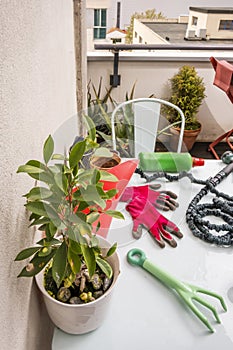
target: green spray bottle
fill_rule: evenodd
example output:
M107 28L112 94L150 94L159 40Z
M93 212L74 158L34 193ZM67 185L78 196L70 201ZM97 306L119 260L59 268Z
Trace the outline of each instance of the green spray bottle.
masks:
M146 171L150 172L161 171L173 173L178 173L182 171L189 171L192 167L197 166L204 166L204 159L200 158L194 158L188 153L163 152L140 152L139 155L139 166L142 171Z

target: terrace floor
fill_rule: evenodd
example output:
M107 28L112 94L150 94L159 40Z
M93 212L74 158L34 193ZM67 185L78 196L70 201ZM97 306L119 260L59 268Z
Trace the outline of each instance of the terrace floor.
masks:
M190 154L194 157L198 157L206 159L216 159L212 152L207 150L209 149L208 148L210 143L208 142L196 142L193 147L190 151ZM227 143L226 142L222 142L217 145L214 148L220 159L221 157L221 156L225 151L230 150L230 149Z
M193 157L208 159L216 159L214 155L211 151L208 150L210 143L211 142L195 142L194 146L192 148L189 152ZM224 152L230 150L229 146L226 142L222 142L218 144L214 147L214 148L220 159ZM159 152L167 151L167 149L165 145L158 143L156 145L156 151Z

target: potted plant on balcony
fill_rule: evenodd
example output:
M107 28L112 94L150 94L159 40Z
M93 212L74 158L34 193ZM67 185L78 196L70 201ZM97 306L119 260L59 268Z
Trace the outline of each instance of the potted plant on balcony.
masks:
M185 127L184 136L183 140L188 150L191 149L197 137L201 130L201 124L197 117L197 113L200 107L205 96L205 86L203 80L197 73L195 67L186 65L181 67L177 73L170 79L171 87L171 95L168 101L176 105L183 111L185 118ZM179 114L175 110L168 107L166 109L167 117L170 123L177 123L181 122ZM177 135L180 129L178 125L170 129L173 135ZM172 139L173 140L177 138L173 136Z
M106 209L106 202L111 201L118 191L114 188L104 191L104 181L113 182L117 181L117 177L108 172L96 169L84 169L80 164L82 157L89 148L97 147L94 140L95 132L76 143L70 151L69 155L54 154L54 141L50 135L45 142L43 149L44 163L37 160L30 160L24 165L19 166L17 173L25 173L37 181L35 185L25 196L26 200L25 208L31 213L29 220L32 226L37 227L37 232L41 233L36 244L32 247L24 249L17 255L16 261L27 259L26 265L17 277L35 277L39 288L42 292L48 312L54 324L66 332L74 334L86 333L99 327L106 312L105 304L109 301L113 287L119 274L119 259L116 251L116 243L112 246L104 239L98 235L99 220L103 214L118 218L124 218L120 212L113 210Z

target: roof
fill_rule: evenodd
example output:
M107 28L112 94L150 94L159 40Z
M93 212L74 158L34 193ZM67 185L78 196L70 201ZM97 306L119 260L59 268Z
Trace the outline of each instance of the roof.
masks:
M189 7L189 10L199 12L206 13L210 13L229 14L233 14L233 7Z
M164 39L168 41L168 43L177 44L194 45L196 44L197 46L201 44L204 45L230 44L233 45L233 40L231 39L223 39L219 40L215 39L207 40L200 40L196 39L194 40L190 40L184 39L186 34L187 27L186 23L163 22L153 22L141 21L144 25L148 27L153 31L159 35Z
M120 39L125 38L126 34L126 31L124 30L122 30L116 27L112 28L107 32L106 38L115 39Z

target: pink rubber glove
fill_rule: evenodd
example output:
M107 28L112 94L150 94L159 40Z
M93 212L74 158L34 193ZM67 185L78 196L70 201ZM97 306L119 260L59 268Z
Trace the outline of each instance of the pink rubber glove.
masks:
M120 201L125 202L127 202L134 198L138 196L140 197L146 195L147 197L147 201L148 201L157 208L166 211L170 210L174 210L178 207L178 203L173 199L177 198L176 194L170 191L157 191L155 190L161 187L161 185L145 185L143 186L138 186L126 187L125 190L120 199Z
M133 236L136 238L140 238L142 231L142 227L146 228L147 230L152 236L160 246L161 248L165 248L165 241L169 243L173 247L177 246L176 242L170 234L174 234L181 239L183 236L178 227L172 222L167 219L157 211L153 205L146 199L147 197L148 189L145 188L142 196L138 196L131 200L131 201L126 207L127 211L130 213L133 220Z

